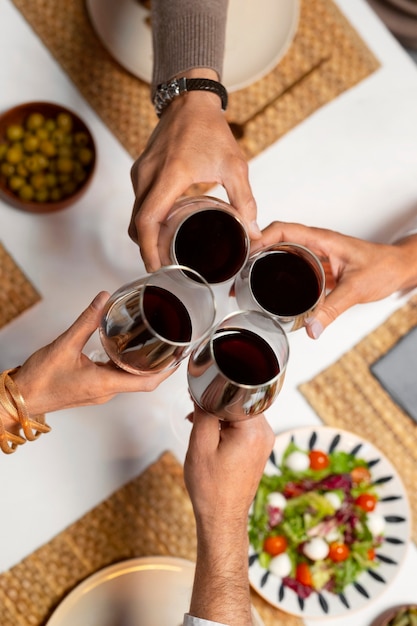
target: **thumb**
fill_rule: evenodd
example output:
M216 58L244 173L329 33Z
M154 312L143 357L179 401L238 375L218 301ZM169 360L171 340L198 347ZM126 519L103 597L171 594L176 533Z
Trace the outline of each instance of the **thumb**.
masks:
M356 303L355 299L353 295L354 293L348 282L337 284L334 290L329 293L322 304L318 306L311 317L307 318L305 323L307 334L313 339L318 339L324 330L340 315Z
M109 292L103 291L97 295L89 305L79 316L73 324L62 334L60 339L71 342L73 349L81 351L88 340L98 327L100 323L103 312L104 306L110 296Z
M194 446L202 446L203 448L210 449L217 448L219 441L219 421L217 416L205 412L195 404L192 422L193 422L193 427L191 433L190 442L192 441Z

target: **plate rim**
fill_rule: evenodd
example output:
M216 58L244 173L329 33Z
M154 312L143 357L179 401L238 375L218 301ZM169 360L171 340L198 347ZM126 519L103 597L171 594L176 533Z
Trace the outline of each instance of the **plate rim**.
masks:
M139 568L144 565L175 565L185 570L194 570L196 564L192 561L181 557L176 557L169 555L153 555L149 556L143 556L124 559L103 567L89 575L73 587L64 597L55 608L44 626L59 626L59 619L61 619L61 613L71 607L74 603L74 599L80 597L91 589L100 585L100 581L104 579L110 574L118 572L120 576L124 574L126 569Z
M381 459L388 467L402 487L402 495L404 506L404 514L407 524L407 532L403 542L404 547L402 556L397 565L395 572L387 584L390 585L396 577L405 558L408 551L411 539L411 511L409 499L404 483L396 468L381 450L370 441L355 432L342 428L324 425L319 425L315 426L301 426L275 433L274 452L277 441L285 438L289 439L298 433L311 434L314 432L326 432L330 436L341 435L352 437L357 443L361 443L370 446L372 450L377 452ZM249 579L252 589L270 605L290 615L296 616L305 619L313 620L318 619L336 619L361 610L367 605L345 609L339 612L335 613L308 614L305 609L291 610L286 607L284 602L278 603L273 602L264 592L261 588L252 581L249 568ZM368 602L373 601L382 594L384 587L379 593L368 598ZM249 545L249 556L254 554L253 547ZM269 465L271 459L268 459L265 468Z

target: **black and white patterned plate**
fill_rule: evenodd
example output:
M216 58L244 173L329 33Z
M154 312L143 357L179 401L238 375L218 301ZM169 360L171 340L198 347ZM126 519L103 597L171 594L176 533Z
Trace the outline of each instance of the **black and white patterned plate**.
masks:
M397 472L391 463L380 451L369 442L350 432L343 430L320 426L315 428L300 428L277 435L272 454L266 465L265 472L270 475L278 472L277 466L280 462L282 454L292 439L301 449L319 449L325 452L339 450L354 454L367 461L371 469L373 482L378 485L378 493L380 497L376 510L385 520L384 541L375 555L379 565L374 569L363 572L356 582L348 586L343 594L337 595L326 591L311 594L307 599L301 599L293 590L283 586L281 579L260 566L257 556L251 545L249 551L249 577L252 587L270 604L284 611L307 619L344 616L352 610L358 610L384 592L399 570L405 556L410 537L410 509L405 489Z

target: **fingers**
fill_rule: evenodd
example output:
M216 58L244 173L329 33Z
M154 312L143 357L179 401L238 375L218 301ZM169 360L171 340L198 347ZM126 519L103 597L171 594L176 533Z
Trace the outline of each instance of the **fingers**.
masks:
M98 327L99 326L104 307L110 295L107 291L102 291L96 296L90 304L80 315L74 323L70 326L68 330L63 333L59 339L60 341L64 340L70 342L75 351L81 351L88 340Z
M158 239L160 227L160 223L152 213L147 219L146 207L145 203L139 211L140 203L137 199L134 205L131 221L129 226L128 233L132 240L139 245L140 254L142 258L147 272L152 272L157 270L161 267L161 262L158 250Z

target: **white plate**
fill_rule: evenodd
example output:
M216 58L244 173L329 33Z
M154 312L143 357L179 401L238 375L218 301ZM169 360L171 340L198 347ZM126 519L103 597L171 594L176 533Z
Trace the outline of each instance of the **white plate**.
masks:
M246 87L262 77L274 68L287 51L296 33L299 20L300 0L229 0L229 5L226 32L225 55L222 81L230 92ZM148 20L150 12L137 0L86 0L87 9L95 31L110 54L126 69L134 75L147 83L151 82L153 57L151 30Z
M61 603L45 626L111 626L182 626L184 613L188 612L194 576L194 563L184 559L161 556L152 556L132 559L120 562L102 569L79 584ZM258 614L253 610L253 626L263 626Z
M385 518L385 540L377 551L378 567L362 574L355 584L348 585L343 595L339 596L326 591L319 593L313 593L305 600L299 599L296 593L287 587L282 586L281 579L261 567L251 547L249 554L249 576L251 585L269 603L286 612L306 619L345 616L352 611L362 608L371 600L382 594L395 577L405 556L410 538L410 524L411 516L407 495L401 479L395 469L385 456L369 442L350 432L328 427L295 429L278 435L274 447L273 454L265 467L265 473L272 475L278 472L276 464L279 464L283 453L292 439L300 449L319 449L326 452L336 449L354 454L370 463L373 481L378 482L378 494L380 498L375 511Z

